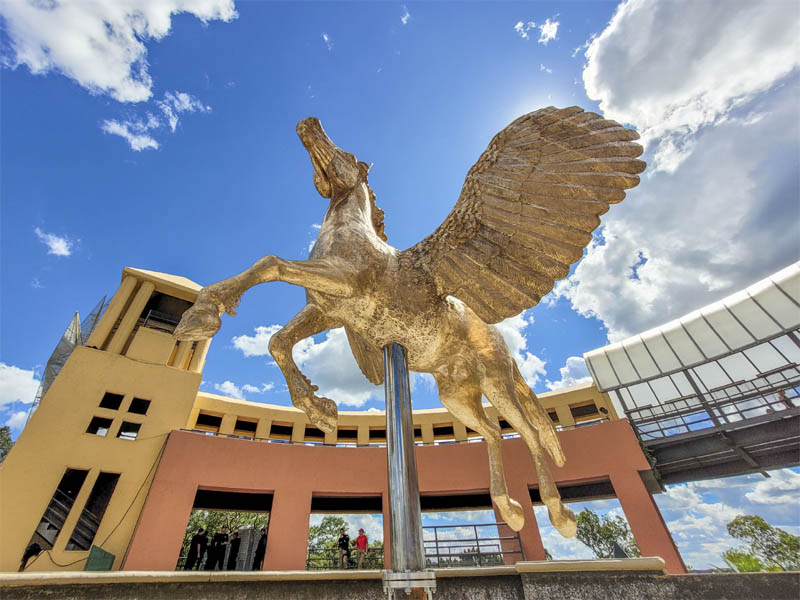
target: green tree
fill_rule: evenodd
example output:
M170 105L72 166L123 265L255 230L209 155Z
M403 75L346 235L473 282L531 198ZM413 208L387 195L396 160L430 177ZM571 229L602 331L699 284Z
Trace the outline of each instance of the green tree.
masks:
M230 532L236 529L252 528L258 530L269 525L269 514L252 512L207 510L192 510L187 526L183 543L182 555L186 555L191 538L201 528L212 533L220 532L223 526L227 527Z
M0 427L0 464L2 463L10 451L14 443L11 439L10 428L9 426Z
M632 534L625 519L620 516L604 516L600 517L590 509L585 509L577 516L577 538L594 552L597 558L613 558L615 541L630 557L639 557L640 553Z
M727 524L728 533L736 539L748 543L744 548L731 549L723 553L723 559L734 569L741 572L749 572L753 570L794 570L800 568L800 538L770 525L762 517L749 515L739 515Z

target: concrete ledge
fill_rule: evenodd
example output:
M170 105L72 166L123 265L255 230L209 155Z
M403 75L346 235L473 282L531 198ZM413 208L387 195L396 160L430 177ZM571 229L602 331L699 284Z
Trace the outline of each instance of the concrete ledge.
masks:
M134 583L150 584L167 583L247 582L256 581L327 581L350 580L381 580L381 571L371 570L332 570L328 571L292 571L208 572L200 571L194 572L178 571L172 572L146 571L78 572L51 572L0 574L0 587L79 585L129 584Z
M644 571L661 574L665 574L665 561L659 557L643 557L641 558L616 559L576 560L526 561L516 563L515 568L517 572L524 573L584 572L593 572L602 571L611 572Z

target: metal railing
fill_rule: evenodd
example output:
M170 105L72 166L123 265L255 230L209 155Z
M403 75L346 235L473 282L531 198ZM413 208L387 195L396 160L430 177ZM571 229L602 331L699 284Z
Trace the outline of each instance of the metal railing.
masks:
M519 533L513 531L508 535L500 535L499 530L509 530L504 522L454 525L423 526L423 542L427 567L442 568L473 566L482 567L515 563L525 560ZM306 566L306 570L339 569L339 554L336 548L308 548ZM382 569L384 565L383 548L368 548L365 558L363 569ZM352 549L346 568L357 568L356 550ZM491 535L480 535L479 530L487 528L491 528Z

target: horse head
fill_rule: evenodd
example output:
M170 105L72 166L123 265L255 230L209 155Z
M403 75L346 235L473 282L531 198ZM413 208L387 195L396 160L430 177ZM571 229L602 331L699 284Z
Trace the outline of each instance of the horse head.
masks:
M374 193L368 185L368 173L371 165L358 161L354 155L341 149L332 142L323 129L318 118L310 117L300 121L295 129L309 155L314 169L314 184L320 196L331 199L332 207L348 197L351 191L363 182L367 187L371 209L372 224L379 236L385 241L383 218L383 211L376 206Z

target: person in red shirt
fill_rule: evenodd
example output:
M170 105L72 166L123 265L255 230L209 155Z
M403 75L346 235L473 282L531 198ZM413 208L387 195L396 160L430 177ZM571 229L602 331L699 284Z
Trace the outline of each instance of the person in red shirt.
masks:
M367 537L364 533L364 529L359 529L359 535L356 540L357 569L361 569L362 568L368 547L368 541Z

